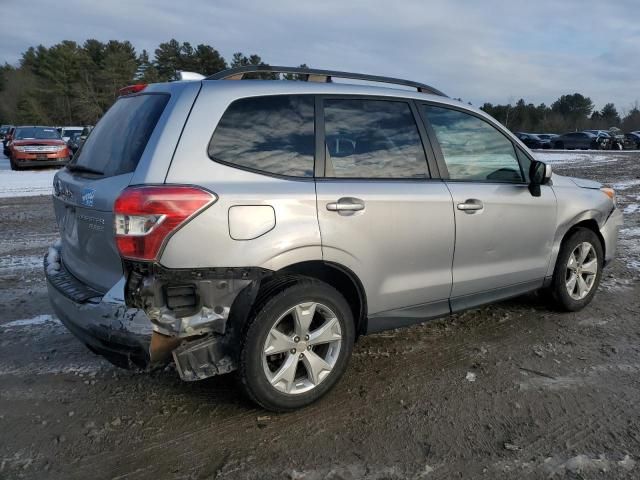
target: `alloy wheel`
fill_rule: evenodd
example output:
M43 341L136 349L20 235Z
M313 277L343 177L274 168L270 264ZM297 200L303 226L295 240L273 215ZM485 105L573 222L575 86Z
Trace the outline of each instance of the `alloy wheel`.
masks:
M327 378L333 369L339 357L343 338L340 323L334 312L328 306L314 302L305 302L290 308L277 319L269 331L263 347L262 363L264 372L270 384L279 391L288 394L300 394L311 390Z
M593 288L598 272L598 260L596 252L592 244L588 242L582 242L576 246L570 255L567 264L565 280L567 291L572 299L577 300L581 300L585 298Z

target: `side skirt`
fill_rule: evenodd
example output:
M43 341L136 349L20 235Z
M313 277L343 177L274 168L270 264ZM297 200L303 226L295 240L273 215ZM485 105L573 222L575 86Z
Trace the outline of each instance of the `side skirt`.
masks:
M421 323L465 310L514 297L540 289L548 283L546 279L534 280L474 294L449 299L381 312L368 316L366 335L392 329L399 328Z

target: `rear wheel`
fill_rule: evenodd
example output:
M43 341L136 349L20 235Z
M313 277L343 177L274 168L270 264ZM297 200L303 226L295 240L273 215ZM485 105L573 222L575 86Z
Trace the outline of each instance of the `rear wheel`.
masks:
M288 411L303 407L318 399L330 390L344 373L352 350L355 337L354 322L350 308L344 297L332 287L314 279L302 278L265 301L250 321L240 356L239 376L244 389L250 398L266 409L276 411Z
M603 262L603 250L599 239L593 231L585 228L578 228L563 242L557 259L552 282L551 291L556 303L564 311L576 311L585 307L593 299L601 278Z

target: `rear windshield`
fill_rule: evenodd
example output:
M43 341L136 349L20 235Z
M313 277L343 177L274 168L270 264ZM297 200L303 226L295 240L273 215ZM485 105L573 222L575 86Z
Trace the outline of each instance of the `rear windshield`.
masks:
M15 130L14 138L17 140L29 139L47 140L51 140L60 139L60 136L57 130L53 128L31 127L20 127Z
M105 176L113 176L133 172L136 168L149 139L169 99L169 95L163 94L143 94L135 96L120 97L102 118L91 132L78 154L73 160L70 166L85 167L94 171L100 172Z

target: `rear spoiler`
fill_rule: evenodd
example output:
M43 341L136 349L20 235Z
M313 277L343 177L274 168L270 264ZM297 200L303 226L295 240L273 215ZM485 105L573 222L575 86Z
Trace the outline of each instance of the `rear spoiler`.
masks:
M207 78L203 75L195 72L183 71L177 71L175 81L199 81ZM147 84L135 84L131 85L118 89L118 96L122 96L134 94L139 92L143 90L147 87Z

